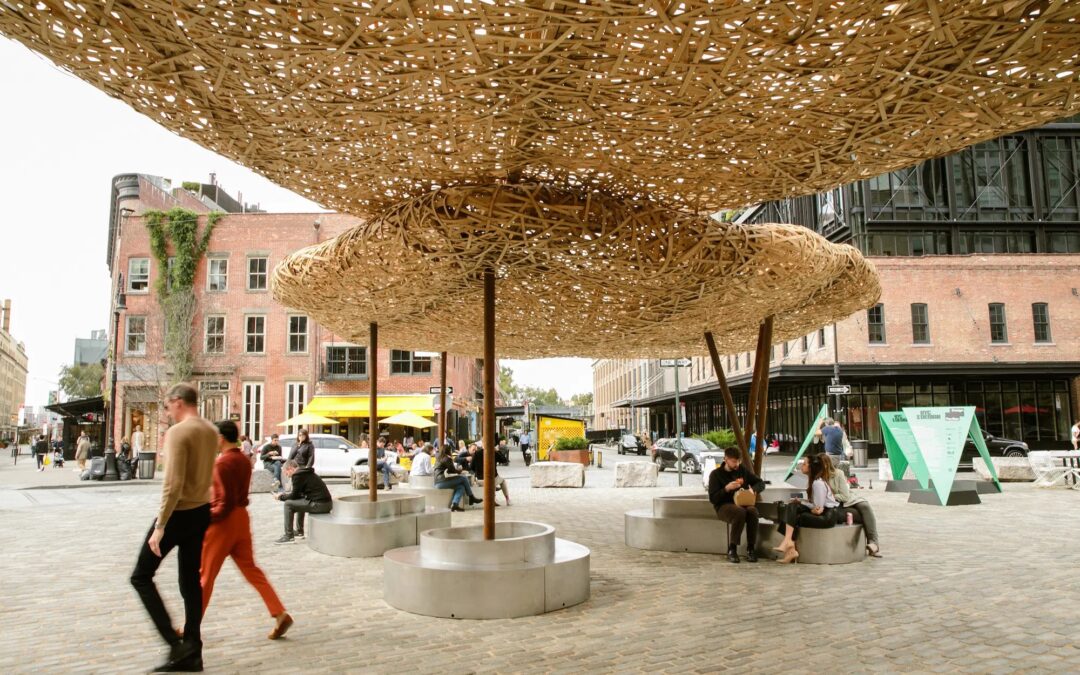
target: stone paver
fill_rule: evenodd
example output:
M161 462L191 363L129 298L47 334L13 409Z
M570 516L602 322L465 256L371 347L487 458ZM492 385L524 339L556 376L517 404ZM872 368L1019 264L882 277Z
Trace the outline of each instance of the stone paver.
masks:
M664 488L613 489L615 457L605 457L605 469L588 468L584 490L531 489L521 460L499 472L509 480L513 507L497 509L497 518L537 520L555 525L558 535L592 548L592 598L582 605L539 617L492 621L455 621L416 616L392 609L381 600L382 559L339 559L316 554L302 544L278 546L269 543L281 533L281 508L267 495L252 495L251 511L258 557L297 622L287 639L274 643L264 639L271 623L258 597L230 564L223 569L203 628L208 672L414 672L419 673L560 672L979 672L1075 672L1080 655L1075 629L1080 593L1076 579L1080 550L1075 535L1080 492L1009 484L1004 495L985 495L980 506L945 508L906 504L906 495L865 489L877 512L885 558L845 566L729 564L720 556L639 551L623 545L623 511L648 507L654 495L702 492L700 476L687 476L681 489L670 471L659 475ZM20 467L0 470L0 672L145 672L165 653L127 579L158 500L158 484L107 484L80 490L13 490L34 482L32 467L23 477ZM158 576L166 601L178 621L181 604L175 584L175 558L171 556ZM476 509L454 516L454 524L478 524L483 516ZM333 483L336 495L354 493L347 483ZM779 470L785 460L770 457L771 468Z

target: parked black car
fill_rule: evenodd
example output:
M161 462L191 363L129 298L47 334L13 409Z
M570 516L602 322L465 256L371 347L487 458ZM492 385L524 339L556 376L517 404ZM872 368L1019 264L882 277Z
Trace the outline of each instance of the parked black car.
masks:
M691 438L683 438L681 442L684 455L683 473L698 473L702 472L703 463L699 453L709 451L721 451L719 447L707 440ZM664 438L657 440L652 450L653 461L658 465L660 471L669 468L677 468L677 440L673 438Z
M1016 440L997 437L983 430L984 441L991 457L1027 457L1030 447L1024 442ZM960 467L971 468L973 459L978 455L978 449L969 437L965 444L960 461Z

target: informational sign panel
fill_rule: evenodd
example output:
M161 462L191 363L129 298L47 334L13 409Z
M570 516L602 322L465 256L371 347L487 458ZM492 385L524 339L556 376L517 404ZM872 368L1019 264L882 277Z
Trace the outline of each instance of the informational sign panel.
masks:
M916 441L903 411L879 412L882 434L893 478L897 480L902 480L909 465L922 489L928 489L930 476Z
M933 482L933 488L942 504L947 504L957 469L967 438L971 438L986 464L997 487L1002 490L976 419L974 406L955 406L950 407L908 408L903 409L913 436L926 466L930 478Z
M818 414L808 432L785 477L785 480L789 480L794 473L799 461L812 442L817 431L820 427L822 422L828 415L828 404L823 404Z

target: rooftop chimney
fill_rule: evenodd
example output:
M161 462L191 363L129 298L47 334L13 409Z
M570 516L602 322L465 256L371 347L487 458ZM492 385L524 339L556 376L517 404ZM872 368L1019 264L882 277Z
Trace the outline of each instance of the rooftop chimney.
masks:
M5 299L3 303L2 316L2 330L6 333L10 333L11 299Z

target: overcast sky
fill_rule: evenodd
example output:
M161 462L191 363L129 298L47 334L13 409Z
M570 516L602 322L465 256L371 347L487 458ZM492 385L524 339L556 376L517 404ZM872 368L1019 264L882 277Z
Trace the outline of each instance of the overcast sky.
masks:
M90 330L110 328L108 271L105 261L111 178L117 174L137 172L163 176L177 183L187 180L207 182L211 171L225 190L272 212L320 211L319 206L236 164L170 132L14 42L0 36L0 88L4 102L0 107L0 254L0 299L12 299L11 333L27 347L29 365L26 404L43 406L62 366L72 362L75 337L89 337ZM592 390L590 363L587 359L551 359L532 361L507 361L518 384L557 389L563 397Z

